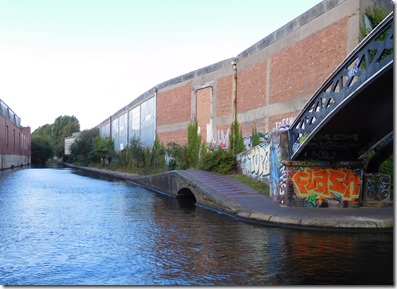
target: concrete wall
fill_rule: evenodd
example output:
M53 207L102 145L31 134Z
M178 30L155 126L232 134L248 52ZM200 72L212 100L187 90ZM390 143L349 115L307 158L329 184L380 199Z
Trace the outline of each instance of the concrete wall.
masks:
M20 124L20 119L4 102L0 100L0 170L23 165L27 165L31 163L31 136L30 127L22 127Z

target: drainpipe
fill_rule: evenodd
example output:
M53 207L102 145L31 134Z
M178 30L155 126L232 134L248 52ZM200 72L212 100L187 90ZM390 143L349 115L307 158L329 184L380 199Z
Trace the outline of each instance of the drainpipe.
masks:
M231 63L233 68L233 124L237 123L237 62L236 58L234 58ZM233 156L235 148L233 143L231 149ZM232 134L234 134L234 131L232 131ZM235 137L235 135L232 136Z
M233 67L233 121L236 122L237 120L237 63L236 58L234 58L231 63Z
M154 92L155 104L156 110L154 112L155 118L154 127L155 125L154 130L154 140L156 140L157 134L157 100L158 88L156 87L154 87Z

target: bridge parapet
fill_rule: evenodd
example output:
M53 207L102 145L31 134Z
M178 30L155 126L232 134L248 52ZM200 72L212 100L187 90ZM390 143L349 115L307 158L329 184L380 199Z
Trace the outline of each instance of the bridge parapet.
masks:
M384 135L378 135L370 145L363 140L367 135L355 133L349 134L339 134L331 129L333 134L318 135L318 133L339 111L370 83L387 72L392 74L394 50L394 28L393 13L391 13L359 44L337 68L316 92L297 117L289 129L289 160L309 159L333 159L346 160L349 156L354 159L358 153L362 153L381 139ZM386 94L389 100L392 86L387 78L387 92L378 91L373 97L377 96L380 102L385 100L379 98L379 94ZM308 146L322 147L322 154ZM361 107L355 107L357 111Z

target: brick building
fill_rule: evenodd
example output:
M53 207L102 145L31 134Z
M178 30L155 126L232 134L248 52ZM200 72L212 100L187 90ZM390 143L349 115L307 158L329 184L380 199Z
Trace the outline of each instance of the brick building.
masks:
M228 147L230 128L235 112L245 138L246 146L250 148L251 132L254 127L263 134L289 126L315 92L359 42L360 25L367 8L377 4L390 11L394 8L390 0L325 0L320 3L234 57L182 75L159 84L141 95L98 125L101 136L110 136L115 140L115 150L123 149L134 135L139 137L145 146L152 146L156 134L164 145L170 142L175 142L182 145L187 143L187 128L192 119L197 119L202 139L209 146Z
M21 127L21 119L0 99L0 170L5 169L28 165L31 163L31 132L30 127Z

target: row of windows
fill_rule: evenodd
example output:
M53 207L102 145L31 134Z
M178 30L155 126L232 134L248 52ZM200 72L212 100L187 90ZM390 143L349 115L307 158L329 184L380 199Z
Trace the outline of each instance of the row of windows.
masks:
M28 137L20 132L16 132L15 128L12 129L11 139L10 136L10 130L8 125L6 125L5 140L5 144L7 148L8 148L12 147L13 149L26 150L28 149Z

